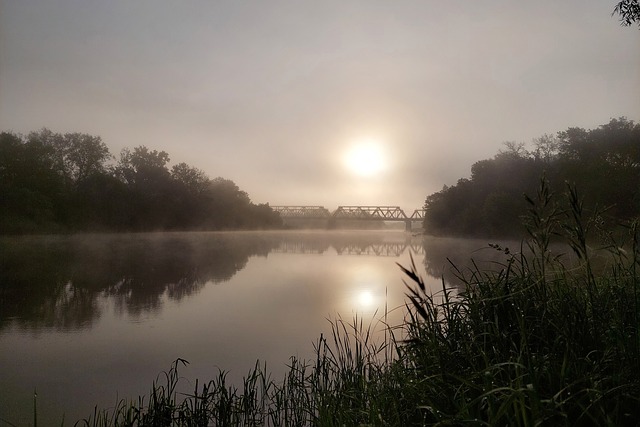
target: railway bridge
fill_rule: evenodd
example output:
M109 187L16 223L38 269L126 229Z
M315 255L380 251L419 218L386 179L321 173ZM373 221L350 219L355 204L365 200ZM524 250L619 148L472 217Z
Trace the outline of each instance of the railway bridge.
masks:
M425 209L415 209L411 215L407 215L399 206L339 206L335 211L331 212L323 206L299 206L270 206L274 211L278 212L283 219L304 219L327 220L329 227L334 227L337 220L379 221L404 222L406 230L411 231L413 222L422 222L425 216Z

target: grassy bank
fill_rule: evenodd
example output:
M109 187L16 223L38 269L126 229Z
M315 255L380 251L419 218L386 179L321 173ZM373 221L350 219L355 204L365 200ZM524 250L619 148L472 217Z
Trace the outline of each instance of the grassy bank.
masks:
M292 358L285 378L272 378L266 368L257 363L240 385L227 384L224 371L208 383L196 384L192 393L179 393L181 358L153 385L150 394L134 402L122 401L116 408L98 411L76 425L91 426L237 426L301 426L416 425L601 426L640 425L640 319L639 300L640 242L635 222L616 235L597 228L599 215L586 215L575 191L569 188L565 204L556 203L544 184L532 200L526 223L531 237L518 248L492 247L508 256L508 261L488 271L456 271L464 284L463 291L444 288L438 295L429 294L414 265L403 269L407 285L407 317L402 325L386 328L380 343L372 339L373 332L361 319L333 321L331 337L321 336L315 344L315 360L303 361ZM575 260L549 252L549 244L552 239L565 239ZM595 252L587 243L592 232L600 235L601 249Z

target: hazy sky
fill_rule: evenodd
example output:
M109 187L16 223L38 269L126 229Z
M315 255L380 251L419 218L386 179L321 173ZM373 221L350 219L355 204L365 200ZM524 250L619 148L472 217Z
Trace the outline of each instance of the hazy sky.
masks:
M408 211L422 206L425 196L468 175L473 162L494 156L505 141L529 142L538 136L576 126L592 129L620 115L640 121L640 31L635 27L622 27L611 13L617 1L598 0L472 1L323 0L269 1L206 0L0 0L0 130L24 133L46 127L57 132L81 132L101 136L116 157L123 147L145 146L169 152L172 163L185 162L209 174L234 180L256 203L285 204L320 204L330 209L349 204L400 205ZM349 149L367 139L380 153L359 153L373 167L369 175L357 175L359 164L345 165Z

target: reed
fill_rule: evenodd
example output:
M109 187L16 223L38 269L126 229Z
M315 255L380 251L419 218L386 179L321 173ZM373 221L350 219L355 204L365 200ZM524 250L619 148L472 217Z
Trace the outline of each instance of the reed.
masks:
M228 384L223 371L206 384L195 383L194 393L178 394L179 367L189 363L179 358L153 387L147 400L141 397L135 402L120 401L113 410L98 410L75 425L90 426L358 426L420 425L599 426L640 425L640 342L638 265L640 258L638 223L634 221L618 234L598 229L598 213L588 216L575 189L569 186L565 200L558 201L543 180L536 196L527 199L531 207L525 221L530 237L515 250L492 244L493 249L505 253L507 261L491 270L455 270L465 286L463 290L447 288L443 280L442 291L431 295L414 264L402 268L407 286L406 318L401 326L384 325L384 337L380 343L373 339L372 325L357 317L348 322L340 318L331 322L331 336L320 336L315 345L315 360L290 359L284 379L273 379L264 364L256 363L240 385ZM551 251L549 243L563 238L575 254L576 263ZM603 238L600 250L594 251L588 244L592 230ZM593 259L606 254L605 266L595 267Z

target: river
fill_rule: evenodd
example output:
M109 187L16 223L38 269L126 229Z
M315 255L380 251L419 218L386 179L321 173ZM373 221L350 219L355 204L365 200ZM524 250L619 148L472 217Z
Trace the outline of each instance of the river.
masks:
M329 319L352 319L355 314L381 328L380 318L397 325L404 316L405 289L399 265L410 266L412 257L426 283L435 293L442 288L442 276L450 286L456 286L446 257L462 264L481 253L495 259L496 251L475 251L487 247L488 241L428 238L397 231L278 231L264 232L105 234L97 235L5 237L0 240L0 419L18 425L33 423L33 395L37 392L38 421L43 425L72 425L76 420L90 416L94 407L112 408L119 399L131 399L148 393L153 381L179 357L191 362L179 372L188 381L208 381L221 369L229 372L229 381L239 381L260 359L277 379L284 374L289 357L311 358L317 337L330 331Z

